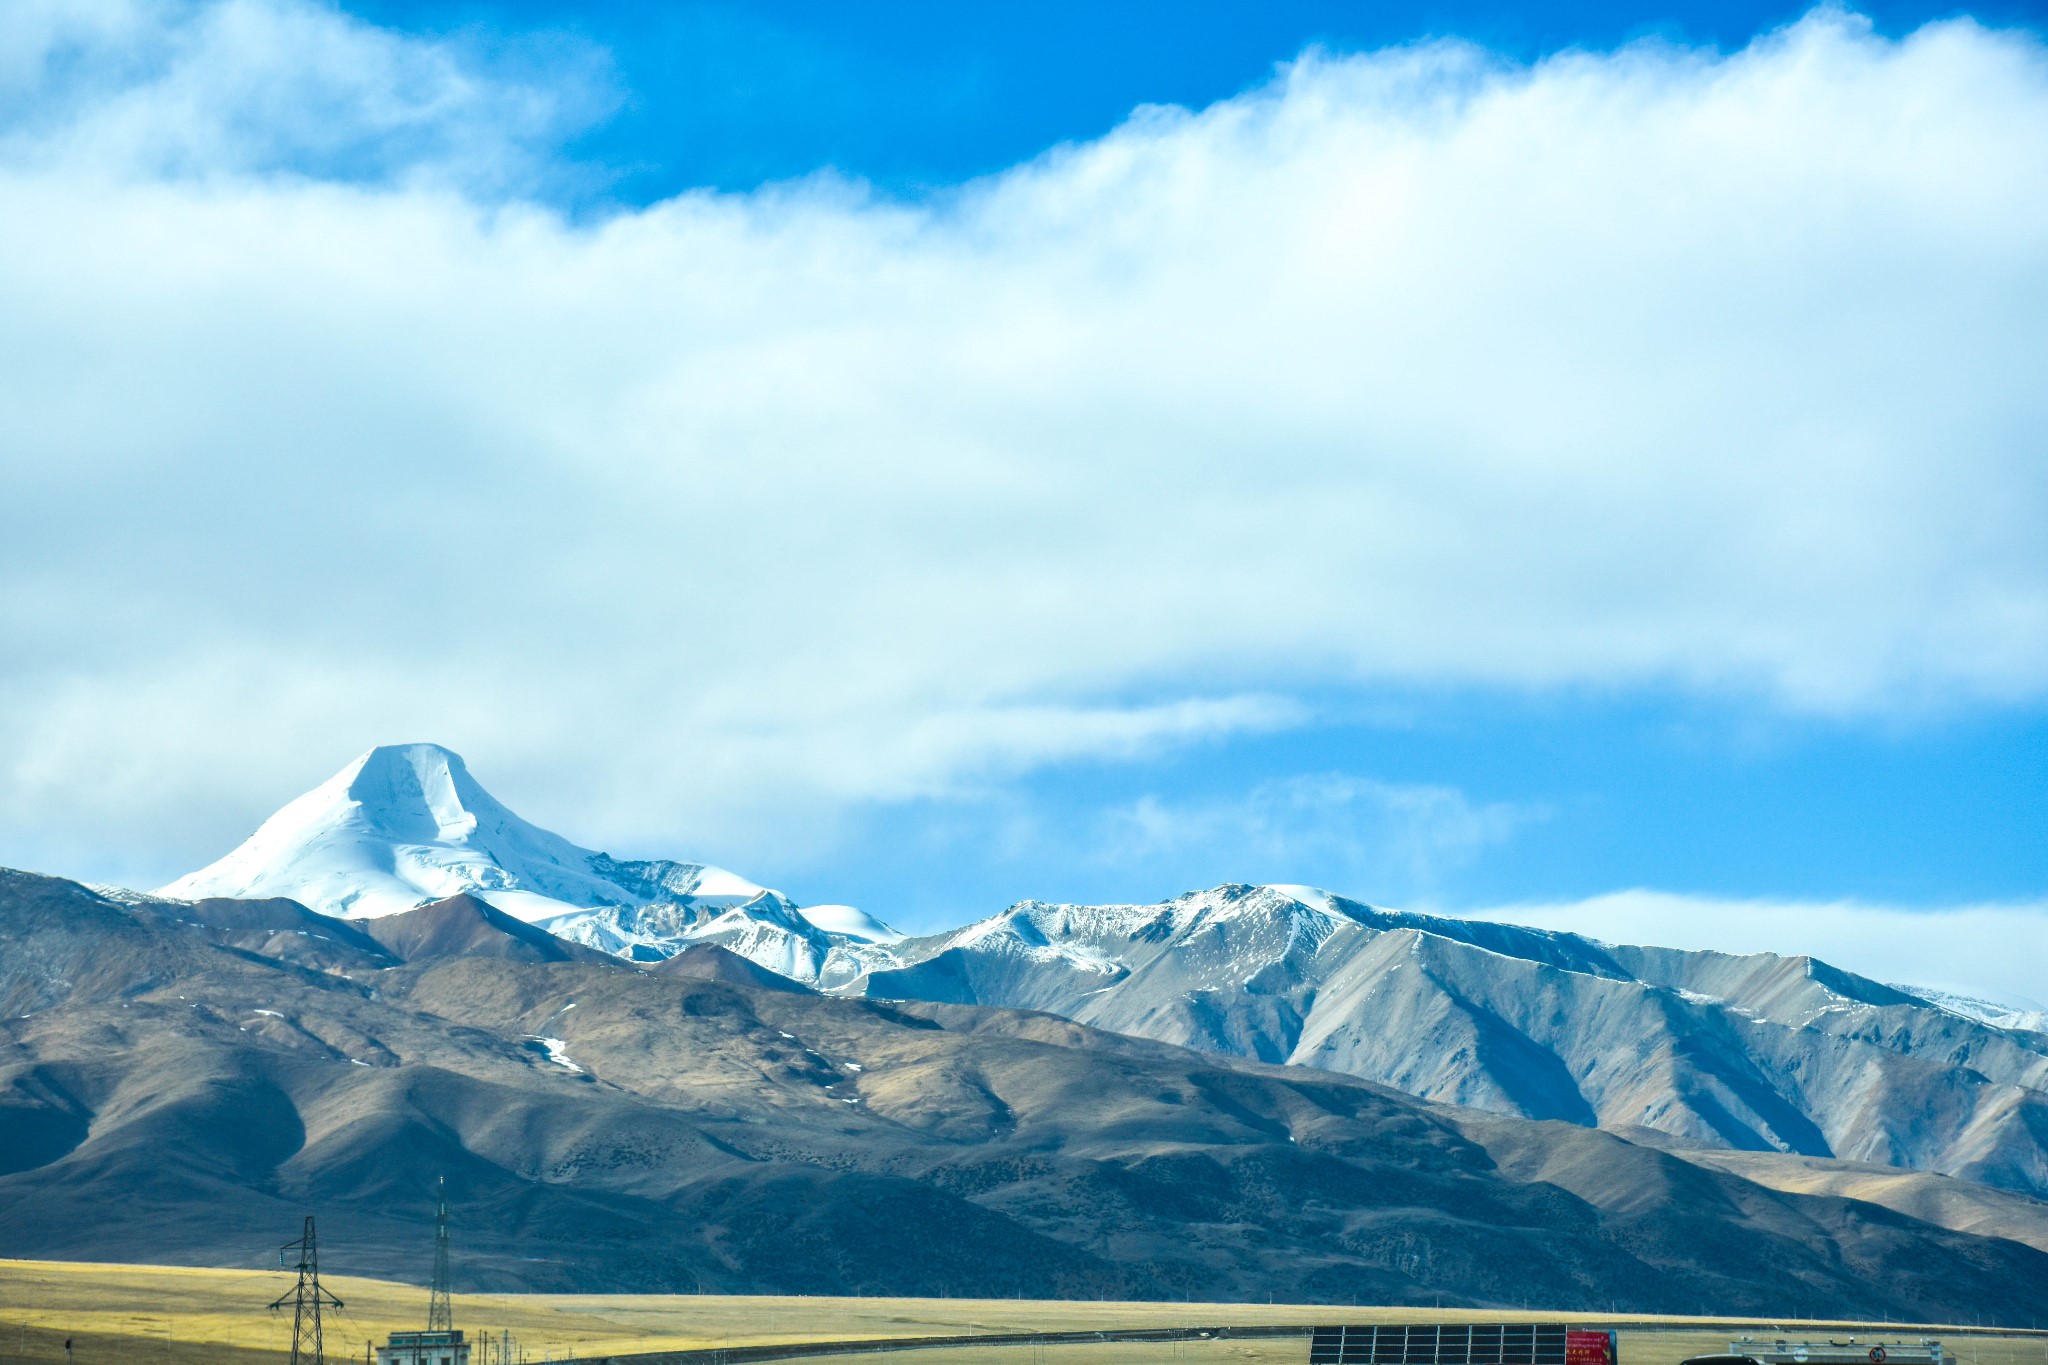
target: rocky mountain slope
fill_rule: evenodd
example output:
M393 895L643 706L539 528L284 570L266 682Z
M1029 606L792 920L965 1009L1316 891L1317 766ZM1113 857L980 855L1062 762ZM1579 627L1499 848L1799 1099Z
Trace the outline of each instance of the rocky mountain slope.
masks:
M889 968L864 947L829 963L822 979L861 994L1045 1009L1103 1028L1216 1052L1342 1071L1445 1102L1625 1131L1644 1126L1699 1144L1836 1157L1950 1174L2032 1194L2048 1190L2048 1035L1996 1026L1810 958L1727 954L1605 944L1574 935L1380 910L1306 888L1236 886L1147 906L1021 905L963 930L891 945Z
M444 1173L456 1203L459 1279L473 1287L1249 1297L1697 1310L2033 1319L2048 1309L2048 1255L2021 1241L1954 1230L1869 1201L1781 1190L1598 1130L1441 1107L1347 1076L1212 1056L1022 1011L838 997L762 980L720 949L693 946L656 969L574 952L552 961L476 902L453 902L362 926L313 918L291 903L123 902L56 879L0 872L0 1255L257 1264L313 1210L333 1270L419 1277L428 1259L429 1188Z
M228 858L163 889L164 896L289 895L328 913L374 916L466 891L590 949L656 962L691 944L717 944L761 967L829 993L1045 1010L1104 1029L1207 1051L1358 1076L1443 1102L1621 1131L1650 1128L1691 1144L1846 1159L1958 1176L2025 1193L2048 1193L2048 1038L2025 1016L1867 980L1810 958L1723 954L1606 944L1567 934L1379 909L1310 888L1225 886L1154 905L1083 906L1028 902L950 933L907 939L846 906L799 908L785 896L698 863L624 861L582 849L523 821L483 791L456 756L434 745L379 748L283 809Z

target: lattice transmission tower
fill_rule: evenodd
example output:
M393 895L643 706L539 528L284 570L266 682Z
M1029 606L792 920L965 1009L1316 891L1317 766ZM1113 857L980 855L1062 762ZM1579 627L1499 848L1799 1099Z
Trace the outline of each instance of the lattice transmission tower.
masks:
M307 1215L301 1239L280 1247L279 1260L281 1268L296 1269L298 1277L296 1287L268 1306L273 1312L289 1303L294 1307L293 1341L289 1365L325 1365L322 1313L323 1305L341 1309L344 1303L319 1283L314 1216Z
M434 1268L427 1328L428 1332L452 1330L452 1314L450 1301L449 1234L445 1179L438 1177Z

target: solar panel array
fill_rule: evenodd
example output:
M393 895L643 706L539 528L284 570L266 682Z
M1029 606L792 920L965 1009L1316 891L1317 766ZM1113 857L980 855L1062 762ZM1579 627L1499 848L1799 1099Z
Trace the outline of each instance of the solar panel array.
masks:
M1514 1324L1443 1324L1319 1327L1313 1331L1310 1365L1567 1365L1567 1328L1562 1325Z

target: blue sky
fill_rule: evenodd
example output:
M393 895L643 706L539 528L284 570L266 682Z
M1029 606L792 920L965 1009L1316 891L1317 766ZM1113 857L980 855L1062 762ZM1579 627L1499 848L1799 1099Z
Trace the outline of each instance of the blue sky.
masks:
M618 854L705 857L791 891L931 929L1024 898L1151 899L1226 880L1312 882L1385 904L1545 916L1619 935L1791 948L1852 943L1978 906L2048 934L2048 405L2037 379L2048 276L2048 67L2043 6L1447 5L668 5L276 0L32 0L0 47L0 356L0 863L149 886L216 858L273 808L377 742L439 740L527 817Z
M609 169L608 192L640 203L704 185L738 190L831 167L911 195L1028 160L1058 142L1099 137L1147 102L1198 107L1237 94L1310 46L1356 51L1445 36L1461 37L1522 61L1572 47L1605 48L1646 37L1732 48L1799 18L1810 6L1779 3L1623 3L1523 5L1487 0L1381 4L1284 1L1257 5L1206 0L1136 0L1110 5L1061 0L1038 4L834 3L482 3L476 0L375 0L348 8L380 25L495 44L514 38L544 53L557 41L600 52L617 102L573 147L579 156ZM1932 20L1967 14L2000 26L2039 26L2048 8L2023 0L1964 6L1908 0L1856 7L1886 32L1902 33Z
M1569 901L1624 887L1662 887L1737 899L1853 900L1931 908L1963 902L2032 900L2048 880L2040 798L2048 771L2048 724L2038 712L2016 707L1894 726L1788 721L1656 695L1513 697L1470 695L1414 701L1399 720L1311 725L1258 739L1194 747L1152 762L1077 765L1046 770L966 811L950 805L893 813L870 838L910 846L912 854L792 880L808 889L879 905L910 894L913 915L975 904L980 885L1001 881L1050 900L1149 899L1224 881L1298 881L1349 888L1394 903L1472 908L1521 901ZM1345 790L1317 790L1362 774L1407 790L1441 786L1459 795L1458 810L1394 811ZM1198 818L1185 838L1133 836L1127 822L1142 801ZM1305 785L1304 802L1275 798L1281 829L1244 814L1243 793L1277 781Z

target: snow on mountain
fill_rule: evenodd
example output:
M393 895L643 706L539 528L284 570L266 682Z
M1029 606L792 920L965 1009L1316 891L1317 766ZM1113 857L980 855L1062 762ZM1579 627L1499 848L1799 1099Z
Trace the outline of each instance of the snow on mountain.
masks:
M2048 1034L2048 1011L2035 1001L1992 1000L1915 986L1901 985L1895 989L1915 995L1948 1012L2004 1030L2014 1030Z
M853 906L832 904L799 908L799 913L816 928L824 932L871 943L894 943L905 937L880 921Z
M641 905L617 905L570 912L539 921L543 927L562 937L635 961L652 962L668 958L690 943L711 942L793 980L817 984L835 953L852 962L862 961L858 954L875 946L874 939L893 940L900 937L884 925L856 911L857 919L844 913L849 907L823 907L818 921L860 927L861 935L834 932L813 920L811 910L799 907L778 892L765 891L733 906L702 901L658 901Z
M1703 1146L1842 1157L1955 1174L2035 1194L2048 1193L2048 1038L1980 1016L1996 1008L1885 986L1809 958L1727 954L1607 944L1567 933L1378 909L1312 888L1224 886L1153 905L1076 906L1027 901L955 932L829 954L814 981L829 990L877 996L1048 1010L1094 1026L1210 1051L1360 1075L1426 1098L1512 1114L1627 1130L1648 1127Z
M660 960L691 940L745 943L771 967L784 962L794 975L841 944L887 942L898 936L878 921L846 905L801 910L785 896L721 868L690 862L622 860L580 847L521 818L484 791L458 755L438 745L421 743L373 748L330 779L286 805L229 855L160 889L154 894L171 899L289 897L325 914L351 918L380 917L461 893L477 894L497 909L577 941L637 960Z

